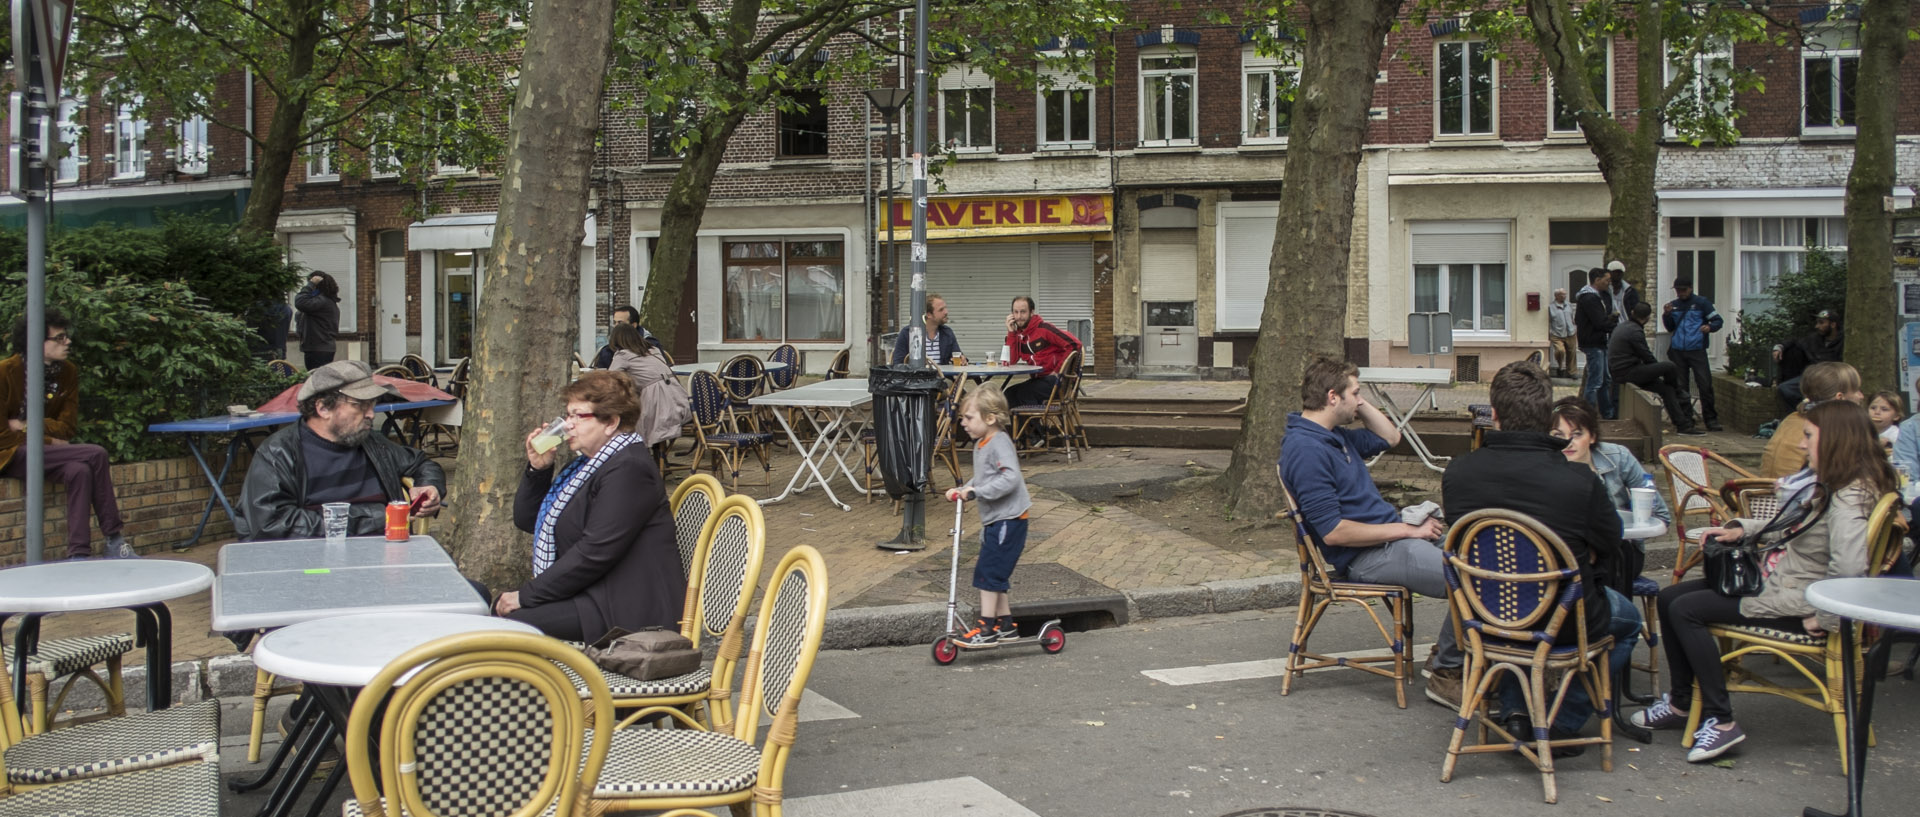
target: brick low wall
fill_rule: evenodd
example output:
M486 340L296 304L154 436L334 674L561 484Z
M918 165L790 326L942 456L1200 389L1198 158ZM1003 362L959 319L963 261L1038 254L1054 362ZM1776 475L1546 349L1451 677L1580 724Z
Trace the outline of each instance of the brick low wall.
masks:
M191 457L113 465L112 476L126 534L142 554L161 552L190 536L210 493L206 478ZM0 480L0 564L18 564L25 560L25 484L21 480ZM49 482L45 504L45 555L56 559L64 556L66 537L66 497L64 487ZM233 538L235 529L224 511L216 507L201 541L208 542ZM226 491L230 500L237 502L249 459L243 451L228 476ZM92 518L94 548L98 549L106 541ZM219 461L210 462L217 472Z
M1727 428L1748 434L1754 434L1763 423L1785 416L1773 387L1748 388L1742 379L1723 373L1715 373L1714 380L1716 406L1721 421Z

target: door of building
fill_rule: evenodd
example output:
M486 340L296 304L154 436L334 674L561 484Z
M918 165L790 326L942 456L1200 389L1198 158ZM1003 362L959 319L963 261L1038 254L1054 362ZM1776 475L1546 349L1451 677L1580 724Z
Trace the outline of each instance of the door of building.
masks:
M407 314L405 232L401 230L389 230L378 234L376 240L377 258L376 281L377 293L378 359L384 363L394 363L408 353L406 324Z

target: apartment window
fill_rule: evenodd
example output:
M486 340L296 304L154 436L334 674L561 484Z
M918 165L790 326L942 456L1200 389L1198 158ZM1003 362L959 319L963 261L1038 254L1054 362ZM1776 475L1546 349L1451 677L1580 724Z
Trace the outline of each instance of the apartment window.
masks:
M1847 239L1844 218L1832 217L1793 218L1793 217L1740 218L1737 252L1740 270L1741 309L1761 313L1773 305L1772 288L1782 275L1799 272L1803 268L1806 252L1811 248L1822 248L1844 252Z
M1450 312L1455 332L1504 337L1508 334L1509 287L1511 240L1508 222L1415 222L1411 228L1413 312Z
M370 39L377 43L397 42L403 40L405 36L402 24L406 14L402 0L372 0L369 4Z
M1710 46L1686 58L1693 71L1692 80L1688 88L1671 102L1666 112L1665 136L1677 139L1684 134L1698 136L1706 131L1705 125L1708 120L1726 118L1731 114L1733 49L1731 41L1717 38ZM1681 66L1668 62L1664 80L1670 83L1679 74Z
M338 142L330 133L317 138L307 148L306 181L310 183L319 182L337 182L340 178L337 163Z
M1143 52L1140 58L1140 127L1142 147L1197 145L1197 58L1190 51L1169 47L1157 47Z
M1496 134L1496 66L1490 48L1485 41L1450 41L1437 43L1436 97L1439 102L1437 109L1437 133L1442 136L1479 136Z
M776 115L778 130L778 155L783 158L800 157L823 157L828 155L829 112L823 92L818 89L799 89L788 94L790 105L784 106Z
M1803 135L1849 135L1855 132L1856 114L1855 95L1859 62L1857 30L1850 26L1824 26L1806 36L1802 54L1803 114Z
M54 182L59 183L77 182L80 177L80 169L86 159L82 154L82 130L79 123L79 112L84 105L77 99L64 99L60 102L56 122L57 138L61 146L61 152L56 165Z
M845 338L844 243L836 240L767 240L726 242L723 287L725 340L731 341L778 342L839 341Z
M1610 41L1605 47L1588 49L1584 76L1601 111L1611 114L1613 109L1611 77L1612 50ZM1551 113L1550 128L1553 133L1579 133L1580 129L1576 115L1577 111L1552 87L1556 82L1550 79L1550 97Z
M394 126L394 116L390 113L377 113L373 115L371 142L367 149L368 171L371 179L385 179L398 177L404 166L403 156L399 147L392 141L391 136Z
M1289 132L1293 97L1298 85L1299 69L1296 55L1290 52L1274 56L1261 56L1251 45L1242 50L1243 79L1242 132L1244 143L1283 142Z
M139 178L145 176L147 161L146 141L148 122L137 112L142 100L137 97L116 107L114 126L113 179Z
M1041 112L1038 139L1041 148L1064 149L1093 147L1094 100L1095 90L1073 73L1043 67L1037 73L1051 80L1051 85L1043 83L1037 92L1037 103Z
M447 142L449 137L464 125L476 111L471 105L453 101L441 104L439 116L443 136L441 148L436 154L435 161L436 173L443 176L465 175L471 173L471 169L462 158Z
M937 101L940 141L949 149L964 152L986 152L994 149L993 82L990 76L968 64L960 64L949 69L939 77Z
M656 160L680 159L685 156L685 149L676 143L689 132L698 115L697 103L689 98L680 98L669 103L669 110L662 112L649 112L647 116L649 139L649 158Z
M182 173L203 174L208 171L208 162L212 149L210 138L210 123L206 116L196 114L187 118L177 126L177 140L175 157L176 169Z

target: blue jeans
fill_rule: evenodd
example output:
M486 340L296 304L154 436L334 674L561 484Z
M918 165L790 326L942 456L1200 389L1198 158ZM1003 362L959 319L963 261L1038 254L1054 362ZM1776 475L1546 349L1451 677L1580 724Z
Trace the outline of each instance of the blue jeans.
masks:
M1613 383L1607 361L1607 351L1605 347L1586 347L1581 349L1585 357L1586 377L1581 396L1598 410L1604 419L1617 419L1617 410L1613 394Z
M1608 655L1609 671L1616 679L1624 672L1630 661L1644 623L1640 610L1630 599L1608 586L1601 589L1610 609L1607 632L1601 634L1589 633L1590 639L1609 634L1614 638L1614 644ZM1552 723L1553 727L1567 733L1578 732L1597 709L1583 683L1574 679L1559 713ZM1500 698L1503 710L1508 713L1522 713L1526 711L1524 691L1509 675L1503 674L1500 684ZM1547 695L1552 696L1553 691L1550 687ZM1565 626L1575 626L1570 620ZM1530 736L1515 736L1526 739Z

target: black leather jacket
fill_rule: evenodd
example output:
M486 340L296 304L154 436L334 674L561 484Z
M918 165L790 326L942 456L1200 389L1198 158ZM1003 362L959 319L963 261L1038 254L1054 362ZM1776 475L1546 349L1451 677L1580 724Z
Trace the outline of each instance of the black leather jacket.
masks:
M298 421L273 433L257 449L247 474L238 510L242 517L233 521L242 540L264 540L320 537L324 535L322 513L307 509L307 477L300 437L302 422ZM389 500L408 499L401 478L410 476L417 486L435 486L444 501L446 494L444 470L419 451L396 444L378 433L372 433L361 443ZM384 531L384 505L354 504L350 512L349 535L375 535Z

